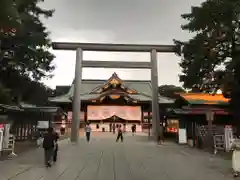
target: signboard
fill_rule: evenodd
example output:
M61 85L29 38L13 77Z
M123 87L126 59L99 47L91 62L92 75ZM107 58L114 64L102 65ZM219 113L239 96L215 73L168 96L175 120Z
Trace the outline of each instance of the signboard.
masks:
M3 138L4 136L3 141L3 148L7 148L9 140L10 134L10 129L11 125L10 124L6 124L4 125Z
M179 144L186 144L187 142L187 140L186 129L179 129L178 136L179 134Z
M3 138L4 132L3 134L3 129L0 129L0 153L3 149Z
M84 121L85 117L85 113L86 112L82 111L78 113L80 113L79 117L80 115L80 120L83 121ZM68 118L67 116L68 120L68 121L72 121L72 111L68 111Z
M38 121L37 128L40 129L45 129L49 128L49 121Z
M226 151L230 151L232 147L234 141L233 134L232 126L225 126L224 130L225 144L225 149Z

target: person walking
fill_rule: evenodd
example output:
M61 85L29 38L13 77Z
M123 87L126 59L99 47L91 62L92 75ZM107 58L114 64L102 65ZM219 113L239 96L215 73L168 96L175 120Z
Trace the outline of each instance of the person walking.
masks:
M90 140L91 130L92 130L90 124L91 123L87 123L85 128L86 138L87 142L91 141Z
M58 145L59 135L55 130L53 133L54 139L54 143L55 147L54 145L53 156L53 162L55 163L57 160L58 153L59 147Z
M136 131L136 125L134 123L131 128L132 132L133 137Z
M112 126L113 134L115 134L116 127L115 122Z
M126 123L124 123L123 126L123 132L126 133Z
M47 167L51 167L51 165L53 154L54 147L55 137L53 133L53 128L51 127L49 128L48 128L47 132L44 136L43 142L44 154L45 166Z
M109 126L109 131L112 132L112 123L110 123Z
M60 130L61 135L64 135L66 131L66 124L62 124Z
M120 138L122 143L123 141L123 132L120 124L117 129L117 137L116 141L117 143Z

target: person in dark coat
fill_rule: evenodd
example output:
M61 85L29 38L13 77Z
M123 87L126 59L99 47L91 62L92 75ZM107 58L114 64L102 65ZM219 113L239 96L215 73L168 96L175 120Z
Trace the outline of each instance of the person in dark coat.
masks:
M113 124L112 129L113 130L113 134L115 134L116 126L117 125Z
M53 153L53 162L55 163L57 161L57 157L59 148L58 146L59 134L56 132L53 133L54 137L55 145Z
M44 158L46 167L51 167L51 165L53 154L54 149L55 145L55 136L53 132L53 128L51 127L49 127L47 132L44 136L43 142L44 154Z
M134 134L136 131L136 125L134 123L131 128L132 132L133 137L134 135Z
M117 137L116 141L117 143L120 138L122 143L123 141L123 131L121 127L121 125L119 125L117 131Z
M109 131L112 132L112 124L110 122L109 127Z

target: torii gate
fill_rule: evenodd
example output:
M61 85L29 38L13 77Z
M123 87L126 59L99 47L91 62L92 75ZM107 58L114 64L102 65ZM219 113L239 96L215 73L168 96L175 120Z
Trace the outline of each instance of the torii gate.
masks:
M73 111L71 131L71 143L78 143L79 121L79 112L81 108L81 101L80 97L81 93L82 71L82 67L117 68L144 69L151 69L151 75L152 97L152 126L154 139L157 141L158 135L160 132L160 118L158 100L158 79L157 56L157 52L168 53L176 53L180 52L180 46L170 45L148 45L126 44L110 44L88 43L81 43L59 42L53 42L52 45L53 49L58 50L69 50L76 51L75 77L74 91L73 100ZM119 52L150 52L150 62L130 62L94 61L83 61L83 51L96 51Z

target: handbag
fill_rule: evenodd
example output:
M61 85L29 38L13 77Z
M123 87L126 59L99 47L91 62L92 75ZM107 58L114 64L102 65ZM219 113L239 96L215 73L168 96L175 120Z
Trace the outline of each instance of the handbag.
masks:
M58 143L56 142L54 142L54 151L58 151Z
M43 142L43 138L38 138L37 141L37 146L40 146L38 147L42 146Z

